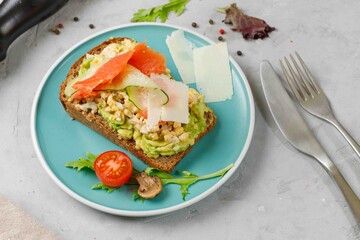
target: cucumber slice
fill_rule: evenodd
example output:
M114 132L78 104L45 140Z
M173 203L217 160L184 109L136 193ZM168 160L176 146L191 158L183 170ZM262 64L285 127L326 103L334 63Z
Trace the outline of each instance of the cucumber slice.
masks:
M120 75L115 78L112 82L101 87L97 87L97 90L121 90L127 87L128 86L141 86L151 88L156 88L158 87L150 78L145 75L139 70L131 65L128 64L124 70L120 74Z
M141 110L146 109L147 109L150 103L152 107L159 107L164 105L168 103L169 99L168 95L161 89L160 88L156 88L140 86L127 86L125 89L130 101L138 108Z
M71 97L77 90L73 89L72 87L78 80L79 82L79 78L75 78L70 80L65 88L64 93L67 97Z

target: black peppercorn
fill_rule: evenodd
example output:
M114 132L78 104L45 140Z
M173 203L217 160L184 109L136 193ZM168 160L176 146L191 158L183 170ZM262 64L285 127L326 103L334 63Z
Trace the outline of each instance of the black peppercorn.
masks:
M223 41L225 39L221 36L219 36L218 39L219 41Z
M241 56L243 54L242 51L238 50L237 53L238 56Z
M196 28L197 27L197 23L196 22L192 22L192 27Z
M209 24L213 25L214 23L214 22L211 18L209 21Z
M95 27L93 24L89 24L89 28L92 29L96 28Z
M79 18L78 17L74 17L73 19L75 22L79 21Z
M60 30L56 28L52 28L51 31L57 35L61 34L60 33Z

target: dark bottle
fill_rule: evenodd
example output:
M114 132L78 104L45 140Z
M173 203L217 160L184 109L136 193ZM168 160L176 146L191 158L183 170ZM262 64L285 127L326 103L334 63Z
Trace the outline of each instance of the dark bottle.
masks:
M6 57L7 50L13 41L19 36L30 28L44 20L55 13L62 7L63 7L68 0L4 0L0 5L0 61L4 60Z

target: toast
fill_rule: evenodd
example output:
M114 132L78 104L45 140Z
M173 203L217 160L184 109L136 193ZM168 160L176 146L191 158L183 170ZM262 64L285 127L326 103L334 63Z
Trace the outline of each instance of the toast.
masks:
M171 154L168 153L157 156L152 156L145 152L137 143L138 138L130 139L124 139L124 137L120 137L118 130L114 129L104 117L104 116L90 108L79 108L79 104L95 101L97 97L89 98L78 100L74 100L65 93L69 83L79 76L80 68L87 56L99 54L111 43L122 44L126 41L129 42L129 40L135 42L135 40L127 38L111 38L90 50L76 61L71 67L65 79L60 86L59 98L66 112L74 119L89 127L117 145L127 150L148 165L170 173L174 168L201 138L205 136L214 126L216 122L216 117L213 111L204 104L207 108L203 112L203 122L205 122L205 126L202 126L202 132L198 133L189 146L179 152ZM170 126L170 129L175 130L175 124L178 128L180 125L172 122L167 123L165 122L166 127ZM180 130L184 131L185 125L181 124ZM198 94L195 90L191 89L192 94ZM165 125L159 125L159 129ZM199 99L201 94L197 95Z

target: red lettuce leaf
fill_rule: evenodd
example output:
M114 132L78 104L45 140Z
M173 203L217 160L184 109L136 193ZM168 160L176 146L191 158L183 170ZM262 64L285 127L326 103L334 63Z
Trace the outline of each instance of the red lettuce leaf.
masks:
M227 24L232 24L232 30L241 32L244 39L262 39L270 36L267 34L271 32L276 29L270 26L263 20L255 17L249 16L245 14L239 10L235 3L234 3L230 5L230 7L225 9L226 16L223 22Z

